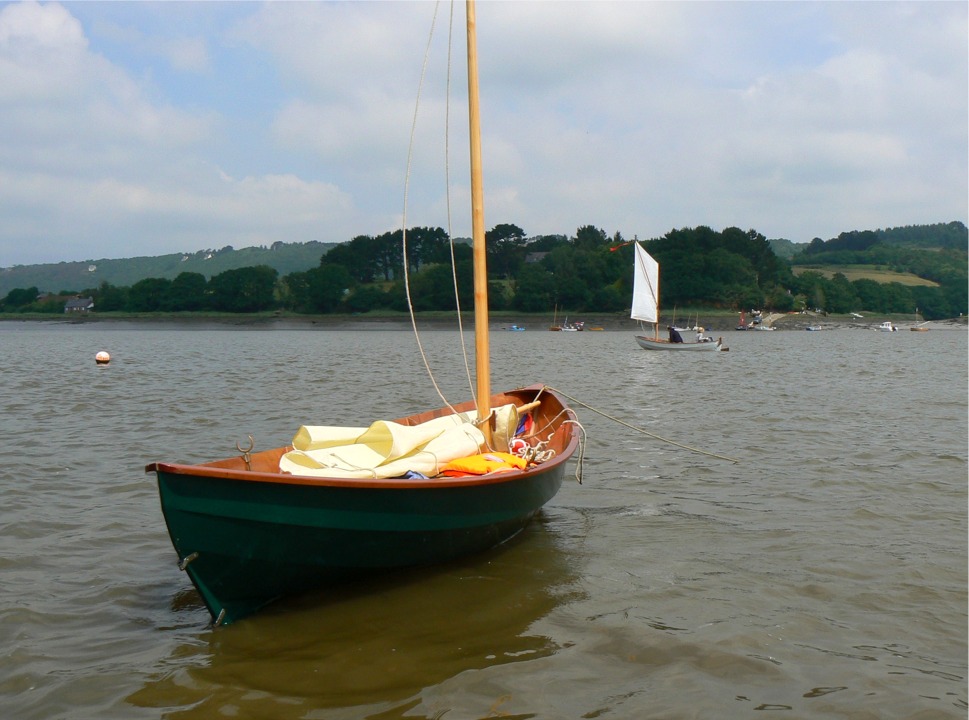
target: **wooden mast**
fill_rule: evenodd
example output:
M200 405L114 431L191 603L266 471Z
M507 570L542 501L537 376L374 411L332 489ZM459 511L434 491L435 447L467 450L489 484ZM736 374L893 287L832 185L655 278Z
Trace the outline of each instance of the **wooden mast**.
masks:
M470 145L472 224L474 284L474 295L476 382L478 417L482 420L490 416L490 357L488 327L488 295L484 216L483 187L477 57L475 6L474 0L466 0ZM490 444L490 422L481 428Z

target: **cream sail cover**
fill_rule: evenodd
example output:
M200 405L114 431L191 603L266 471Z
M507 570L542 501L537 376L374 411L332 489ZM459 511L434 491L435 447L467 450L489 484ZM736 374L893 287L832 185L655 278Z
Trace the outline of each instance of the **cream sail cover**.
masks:
M484 437L480 429L472 423L476 416L473 411L434 419L420 425L408 426L389 421L376 421L369 427L301 426L293 439L293 450L283 455L280 461L280 471L292 474L319 477L364 478L382 478L399 477L410 471L420 472L430 477L439 474L441 467L450 461L479 453L484 445ZM495 409L501 427L515 431L517 410L513 404ZM498 433L507 445L506 431Z

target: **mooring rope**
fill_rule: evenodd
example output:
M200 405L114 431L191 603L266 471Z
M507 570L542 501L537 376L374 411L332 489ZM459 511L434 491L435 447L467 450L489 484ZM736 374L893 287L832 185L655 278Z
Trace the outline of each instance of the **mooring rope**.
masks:
M543 462L554 455L554 450L546 449L553 432L547 432L561 416L570 414L570 409L563 408L540 428L533 428L525 438L541 438L547 433L547 439L539 441L533 446L538 462ZM585 449L587 440L587 433L583 425L576 419L564 419L561 424L573 424L581 431L575 476L578 483L582 484ZM555 390L549 386L543 386L535 397L537 401L545 389Z
M734 463L739 463L738 459L727 456L714 453L671 440L650 432L642 428L630 424L618 418L589 405L575 398L556 388L548 387L569 400L601 416L627 428L652 438L692 452L727 461Z
M581 436L579 442L579 449L576 467L575 478L579 484L582 484L585 451L587 440L587 434L583 425L577 420L566 420L562 424L570 423L578 427L581 432Z

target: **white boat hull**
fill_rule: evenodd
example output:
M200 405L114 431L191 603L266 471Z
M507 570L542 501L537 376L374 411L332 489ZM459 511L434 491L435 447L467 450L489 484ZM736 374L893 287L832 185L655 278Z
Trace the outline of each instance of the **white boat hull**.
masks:
M653 338L637 335L636 340L640 347L647 350L696 351L720 351L722 343L720 340L705 342L693 342L673 343L668 340Z

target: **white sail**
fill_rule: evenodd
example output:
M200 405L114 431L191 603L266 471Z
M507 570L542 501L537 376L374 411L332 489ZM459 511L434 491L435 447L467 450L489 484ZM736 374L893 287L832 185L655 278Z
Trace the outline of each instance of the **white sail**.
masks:
M639 244L635 242L634 283L631 318L644 322L653 323L658 323L659 295L659 265Z

